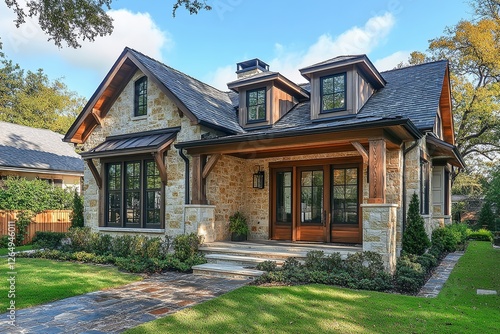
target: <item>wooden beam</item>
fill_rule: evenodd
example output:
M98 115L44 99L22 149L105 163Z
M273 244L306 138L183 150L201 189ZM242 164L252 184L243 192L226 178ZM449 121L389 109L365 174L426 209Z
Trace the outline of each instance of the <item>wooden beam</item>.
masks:
M102 178L99 173L92 159L87 159L85 160L94 178L99 189L102 189Z
M369 156L368 152L365 149L360 143L356 141L352 141L351 143L358 152L359 152L363 159L363 163L366 164L368 164Z
M164 186L166 186L168 181L166 167L164 161L164 157L163 153L157 152L153 152L152 154L154 158L155 162L160 174L160 177Z
M99 114L99 111L95 109L93 109L91 113L94 118L98 124L102 126L102 119Z
M369 140L369 181L370 179L369 188L369 196L368 203L385 203L386 199L385 195L386 189L386 143L384 139Z
M215 166L217 162L221 157L223 155L219 154L214 154L212 155L211 155L204 167L202 173L202 178L204 179L208 178L207 177Z
M202 176L203 172L203 163L205 159L205 155L193 155L192 158L192 200L192 204L207 204L204 184L205 184L204 180Z

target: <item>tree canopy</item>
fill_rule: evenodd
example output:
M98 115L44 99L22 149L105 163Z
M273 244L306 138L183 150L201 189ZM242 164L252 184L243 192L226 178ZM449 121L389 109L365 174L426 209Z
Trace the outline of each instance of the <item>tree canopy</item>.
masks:
M456 146L464 158L469 168L469 172L476 173L483 173L498 162L500 152L500 0L475 0L471 5L475 14L470 20L462 20L452 27L446 27L443 36L430 40L428 53L414 52L410 55L409 64L415 64L442 59L447 59L450 65L454 114L454 121L456 136ZM471 183L467 181L460 184Z
M32 127L48 129L63 134L67 131L85 104L85 100L74 92L70 91L64 83L60 80L50 80L41 68L37 72L27 71L23 71L18 64L14 64L11 60L6 59L4 55L0 53L0 121L3 121Z
M113 21L107 12L111 7L113 0L27 0L25 4L17 0L5 0L6 5L16 14L15 24L19 28L26 20L26 18L38 18L39 27L48 35L48 40L52 40L58 47L62 47L64 41L69 47L76 48L81 46L79 41L84 40L94 41L96 37L110 35L113 31ZM184 8L191 14L196 14L202 10L210 10L211 6L207 5L205 0L176 0L173 6L173 10L172 14L174 17L178 8Z

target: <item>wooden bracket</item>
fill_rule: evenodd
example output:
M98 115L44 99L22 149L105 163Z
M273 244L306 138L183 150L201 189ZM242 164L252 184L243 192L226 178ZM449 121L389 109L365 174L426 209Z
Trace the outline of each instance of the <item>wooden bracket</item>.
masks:
M161 180L162 180L164 186L168 185L167 184L167 179L168 181L166 167L163 159L164 155L163 152L152 152L157 167L159 171Z
M363 146L359 142L353 141L351 143L358 152L359 152L363 159L363 163L366 164L368 164L369 159L369 155L368 153Z
M99 173L92 159L87 159L85 160L94 178L99 189L102 189L102 178Z
M222 154L212 154L206 163L203 169L202 174L202 178L204 179L208 178L207 177L215 166L218 160L220 159L221 155Z
M91 113L94 118L98 124L102 126L102 117L101 119L99 110L95 109L93 109Z

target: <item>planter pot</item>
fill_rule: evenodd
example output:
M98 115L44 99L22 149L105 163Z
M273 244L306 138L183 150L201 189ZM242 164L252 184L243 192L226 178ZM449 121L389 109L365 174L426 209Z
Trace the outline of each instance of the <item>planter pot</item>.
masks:
M238 242L242 241L246 241L247 239L247 235L245 234L241 235L236 233L232 233L231 236L231 241L238 241Z

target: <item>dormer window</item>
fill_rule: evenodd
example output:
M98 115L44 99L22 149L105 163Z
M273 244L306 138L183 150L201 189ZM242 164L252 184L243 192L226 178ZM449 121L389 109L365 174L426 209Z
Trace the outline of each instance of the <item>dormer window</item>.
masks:
M321 88L321 113L326 113L346 110L346 102L347 98L346 93L346 73L342 73L340 74L331 75L320 78Z
M143 76L135 82L135 87L134 110L134 116L143 116L147 114L147 77Z
M247 102L246 100L247 108L247 122L258 122L266 120L266 88L261 88L259 89L247 91Z

